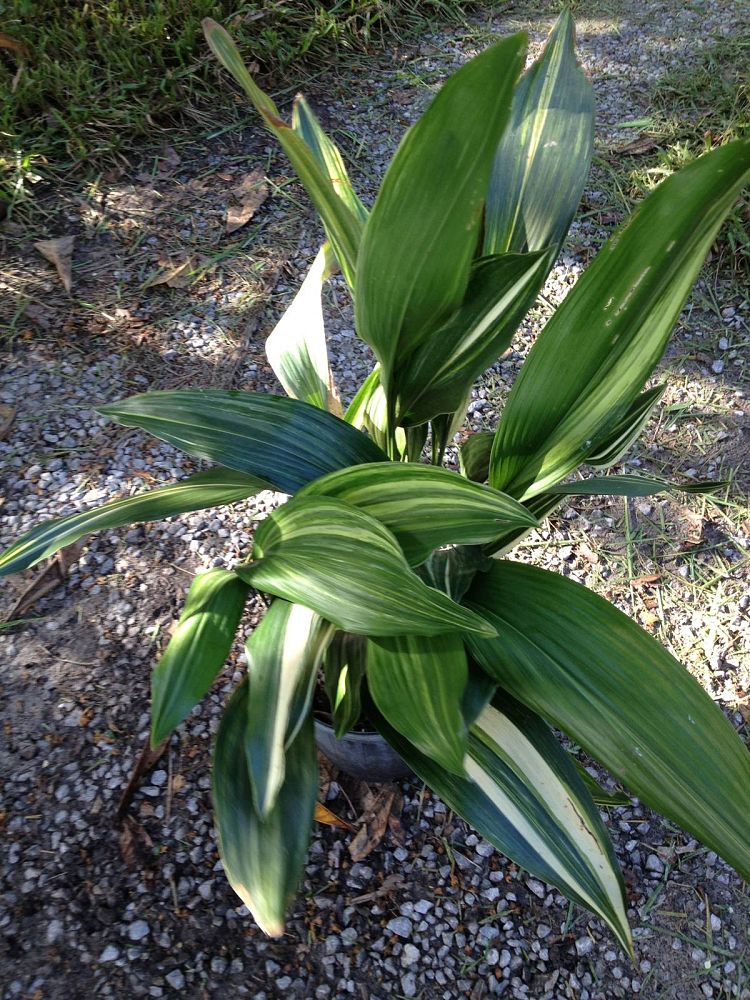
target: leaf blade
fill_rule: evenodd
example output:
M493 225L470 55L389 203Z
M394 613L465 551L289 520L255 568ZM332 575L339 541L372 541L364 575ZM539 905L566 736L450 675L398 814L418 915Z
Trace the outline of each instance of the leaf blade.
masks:
M750 870L747 818L750 814L750 757L719 710L695 680L666 650L622 613L580 585L556 574L502 559L475 584L466 601L494 622L499 634L493 641L466 639L479 662L507 692L570 735L638 797L697 836L747 877ZM555 607L554 617L546 610Z
M184 608L176 628L152 675L151 681L152 711L151 746L156 747L171 734L209 690L229 654L244 607L249 588L235 573L218 568L195 577L190 587Z
M260 478L223 469L217 469L198 473L182 481L142 494L113 501L96 508L44 522L23 535L0 556L0 576L20 571L36 564L41 560L94 531L115 528L130 524L158 520L178 514L239 501L271 488L271 484Z
M363 511L336 499L314 496L293 499L262 521L256 531L252 563L237 567L238 574L253 586L312 609L342 630L363 635L435 634L442 632L469 629L491 632L479 616L457 605L446 596L424 584L411 570L393 535L379 522Z
M197 457L208 459L240 472L262 476L278 490L290 493L327 472L362 462L387 461L385 454L371 441L341 420L302 401L264 393L216 390L184 390L147 393L101 407L99 412L127 426L137 426ZM299 441L315 440L315 448L302 450Z

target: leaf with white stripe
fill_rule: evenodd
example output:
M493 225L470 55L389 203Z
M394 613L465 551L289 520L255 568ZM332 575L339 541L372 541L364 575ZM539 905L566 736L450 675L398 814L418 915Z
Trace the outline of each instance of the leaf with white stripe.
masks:
M253 695L246 679L236 690L224 712L217 735L213 759L213 798L220 853L227 879L265 933L276 938L283 933L285 910L302 876L318 791L317 763L311 715L306 718L292 744L287 748L285 778L273 807L265 819L261 818L255 808L245 752L247 733L247 701Z
M515 500L486 486L472 482L452 471L434 466L403 462L386 464L376 463L344 469L322 477L300 491L297 497L326 496L338 499L362 510L385 525L394 535L411 565L417 565L425 560L434 549L449 543L472 545L491 541L508 526L533 527L538 523L531 513Z
M326 246L320 250L294 299L266 341L265 350L271 366L288 395L324 410L333 410L331 389L332 377L329 367L322 307L322 288L327 275Z
M182 390L178 391L158 391L136 396L98 408L100 412L127 426L140 427L194 456L207 459L238 471L262 477L278 490L291 494L308 482L334 470L364 462L387 461L387 457L372 441L342 420L302 401L265 393L219 390Z
M382 366L381 379L388 394L393 368L433 329L447 318L463 301L482 224L482 212L497 144L510 117L513 89L522 66L528 36L522 33L503 40L473 58L448 79L419 121L408 131L390 165L365 228L358 259L355 302L358 334L372 346Z
M248 700L247 735L245 749L256 809L264 819L274 805L285 776L285 748L294 738L309 710L316 674L327 645L335 629L307 607L275 599L246 644L248 671L252 695Z
M559 18L541 55L524 75L515 90L511 122L497 149L487 201L484 253L521 252L559 246L567 232L581 198L591 162L594 134L594 96L592 87L575 57L573 19L567 10Z
M229 655L244 608L249 588L235 573L217 568L195 576L189 589L184 608L176 628L152 675L151 683L152 711L151 745L156 748L181 723L208 691Z
M436 636L400 636L370 639L368 643L367 677L368 689L378 709L389 723L411 741L419 750L450 771L463 775L463 759L466 751L467 731L461 707L468 676L465 648L462 639L454 633Z
M326 651L323 663L324 684L330 702L334 733L339 740L353 728L362 715L362 684L365 676L367 663L367 641L365 637L337 631Z
M554 573L502 559L477 577L465 601L495 624L498 634L492 641L466 636L472 652L485 671L516 698L568 734L635 795L710 846L745 878L750 878L750 755L723 715L694 678L658 642L617 609L582 586Z
M272 488L270 483L261 478L223 469L214 469L198 473L182 481L158 488L152 491L112 501L99 507L44 522L23 535L0 556L0 576L24 570L92 532L116 528L126 525L160 520L174 515L237 502Z
M344 631L372 636L411 634L432 635L449 631L476 631L483 635L495 634L478 615L467 611L441 593L428 587L410 568L393 534L381 523L361 509L330 497L309 496L292 499L261 522L254 535L253 562L236 567L239 575L254 587L309 607Z
M557 887L569 897L604 918L628 952L633 953L625 911L621 881L609 840L594 806L573 765L549 731L510 718L496 697L470 728L465 778L451 773L418 750L379 715L374 714L375 725L414 772L437 793L450 809L458 813L484 838L528 872Z
M738 140L710 151L660 183L633 214L625 227L610 238L544 327L521 370L502 413L492 453L490 484L521 499L549 490L611 438L611 428L631 414L642 389L662 355L677 318L721 223L750 177L750 140Z
M556 484L550 495L603 495L633 497L645 497L664 492L683 492L695 494L712 493L727 485L727 481L700 481L672 482L659 477L644 475L623 474L593 477L563 484Z

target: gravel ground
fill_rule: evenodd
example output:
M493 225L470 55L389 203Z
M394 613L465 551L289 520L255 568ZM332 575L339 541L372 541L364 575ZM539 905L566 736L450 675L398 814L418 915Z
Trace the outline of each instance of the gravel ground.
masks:
M0 708L6 738L0 745L3 842L0 915L3 999L95 997L405 997L440 998L498 996L541 1000L625 998L750 998L750 903L746 886L716 855L637 804L605 816L626 878L638 959L631 965L603 925L501 856L416 783L402 784L400 819L364 862L353 863L339 831L316 824L303 886L281 941L266 941L223 879L211 820L208 749L224 702L243 671L242 651L237 647L217 684L144 779L123 825L113 815L148 734L148 676L194 571L230 563L248 550L252 521L274 502L267 494L245 504L92 538L56 588L21 616L40 616L23 628L0 636L5 681ZM222 147L222 139L167 180L119 177L77 208L60 209L86 254L75 308L57 300L9 350L0 377L0 402L18 409L0 449L4 486L0 539L6 543L37 521L188 473L196 466L170 447L97 418L92 405L151 387L213 385L277 389L262 353L262 342L316 249L317 233L298 213L284 198L270 198L248 259L261 269L224 273L225 283L143 295L138 272L118 240L137 224L154 253L172 240L179 210L150 220L155 189L161 201L238 158L265 161L266 138L252 129ZM636 551L643 573L674 560L659 595L623 584L622 507L578 502L531 539L521 554L588 583L629 611L679 653L740 729L750 721L747 596L748 522L670 500L643 502L631 512L652 548ZM746 8L742 2L659 2L637 5L577 4L580 50L597 89L599 149L622 143L618 123L647 114L648 86L718 32L731 32ZM709 430L682 426L679 445L669 417L632 456L629 465L705 476L746 460L748 417L742 352L732 348L748 334L740 303L731 300L718 321L694 302L683 316L677 345L668 362L671 399L717 415ZM476 23L463 37L426 36L419 47L364 66L313 97L326 123L346 126L344 146L362 152L353 173L369 193L401 134L441 78L498 32L529 28L537 48L552 18L519 10ZM484 380L470 409L470 428L494 426L498 402L548 311L545 303L561 300L612 223L591 212L575 228L544 294L510 354ZM346 294L339 284L329 299L332 359L344 397L350 397L372 362L353 335ZM327 782L326 805L356 825L367 789L335 773ZM17 272L34 295L52 301L57 291L43 262L19 251ZM214 225L217 209L205 187L185 240ZM713 545L696 556L679 547L698 516ZM95 328L80 300L103 301L116 283L117 309L101 306ZM604 206L603 173L595 170L585 203ZM2 600L11 609L29 580L11 581ZM649 533L661 512L667 521L666 539ZM248 610L248 629L264 610L260 602ZM275 159L270 172L283 181L285 166ZM68 322L62 342L50 328ZM95 222L106 200L106 226Z

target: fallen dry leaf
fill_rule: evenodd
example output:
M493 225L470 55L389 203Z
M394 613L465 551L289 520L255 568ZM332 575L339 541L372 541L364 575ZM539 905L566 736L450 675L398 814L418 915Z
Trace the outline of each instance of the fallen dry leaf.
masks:
M654 138L647 136L641 136L636 138L624 145L617 148L614 152L623 153L634 155L645 153L657 148L658 144Z
M351 824L339 817L320 802L316 802L314 818L316 822L330 826L352 831L355 829Z
M53 310L49 309L42 305L34 303L30 303L25 308L23 313L24 317L28 319L45 331L51 329L55 315Z
M43 257L54 265L61 280L67 292L70 293L72 285L71 259L75 237L71 235L49 240L35 242L34 246Z
M362 860L370 854L381 842L386 832L389 818L396 794L396 788L392 785L383 785L377 793L368 791L365 797L363 814L359 822L362 824L358 832L349 845L349 852L353 861L357 862Z
M630 581L633 586L640 587L656 583L662 579L662 573L654 573L656 574L645 575L634 578Z
M125 817L119 840L120 852L127 867L132 870L142 867L144 861L149 855L154 843L144 827L131 817Z
M2 620L8 622L21 618L36 602L56 589L64 580L70 567L80 556L83 546L83 542L76 542L60 550L34 578L23 591L18 599Z
M11 82L11 91L13 94L16 90L29 55L27 47L20 41L0 31L0 47L8 49L16 53L18 64L18 68Z
M263 172L259 167L247 174L232 193L239 205L227 207L226 232L231 233L247 224L260 206L264 203L270 193Z
M116 818L121 820L125 817L137 789L144 775L150 772L163 755L169 743L168 738L152 750L148 737L126 787L122 794L116 810Z
M193 274L195 267L193 259L189 257L178 266L170 266L159 272L144 283L143 288L148 288L160 285L165 285L175 288L183 288L189 286L193 279Z
M4 404L0 404L0 440L3 440L6 436L13 422L16 412L16 408Z

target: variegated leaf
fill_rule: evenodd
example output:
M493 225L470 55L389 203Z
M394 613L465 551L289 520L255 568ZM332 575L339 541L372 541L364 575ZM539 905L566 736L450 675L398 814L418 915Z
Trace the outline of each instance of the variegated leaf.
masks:
M245 750L256 809L263 819L274 806L285 776L285 748L293 741L304 719L309 713L313 687L320 662L335 628L308 608L276 599L250 637L246 646L251 695L247 702L247 735Z
M64 547L95 531L118 528L125 525L160 520L174 515L237 502L271 488L271 484L261 478L224 469L213 469L198 473L182 481L158 488L152 491L112 501L99 507L44 522L26 533L0 556L0 576L16 572L30 567Z
M486 635L492 633L479 616L465 610L444 595L430 588L411 570L393 534L384 525L363 510L331 497L308 496L293 499L260 523L254 538L253 562L237 567L238 574L253 586L293 602L304 604L341 629L357 634L379 636L419 634L430 635L448 631L475 630Z
M353 467L322 477L301 490L297 497L327 496L336 498L362 510L385 525L394 534L411 565L419 565L435 549L448 543L477 544L492 541L507 525L533 527L537 522L527 509L516 501L490 488L470 481L447 469L414 463L373 464Z
M419 750L450 771L463 775L463 759L466 751L467 731L461 707L468 675L464 644L459 636L447 634L435 636L398 636L368 640L367 678L368 688L378 709L389 723L411 741Z

